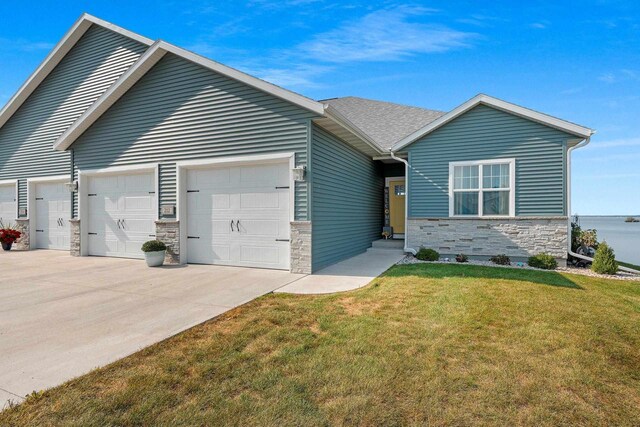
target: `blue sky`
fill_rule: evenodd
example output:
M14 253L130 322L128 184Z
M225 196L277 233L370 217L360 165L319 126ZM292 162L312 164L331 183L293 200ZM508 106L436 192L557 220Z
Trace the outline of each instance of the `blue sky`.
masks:
M573 152L573 211L582 214L640 214L640 1L490 2L462 1L403 2L381 1L255 0L246 2L218 1L169 1L147 2L116 1L2 2L0 6L0 105L5 103L83 11L154 39L160 38L271 81L315 99L352 95L448 111L481 91L598 130L589 147Z

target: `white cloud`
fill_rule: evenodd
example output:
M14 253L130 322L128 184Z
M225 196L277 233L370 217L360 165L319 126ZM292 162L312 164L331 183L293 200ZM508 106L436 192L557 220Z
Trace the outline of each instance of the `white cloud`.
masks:
M320 61L336 63L371 61L390 61L401 60L422 53L436 53L470 46L469 41L478 35L455 30L445 26L416 22L412 22L411 18L416 18L436 12L432 9L403 6L394 9L386 9L375 11L353 22L348 22L332 30L318 34L311 40L298 46L297 50L303 55Z
M611 84L616 82L616 78L614 74L612 73L607 73L598 77L598 80Z
M246 72L262 79L283 87L310 88L316 88L322 86L316 82L318 77L329 72L334 68L321 65L297 64L290 67L283 68L273 67L257 68L253 69L239 66Z
M29 41L24 39L18 39L12 40L10 39L0 38L0 49L5 50L12 50L24 52L30 52L42 50L49 50L54 47L54 43L38 41L38 42Z
M545 29L547 28L549 24L545 22L534 22L536 23L532 23L529 25L531 28L538 29Z

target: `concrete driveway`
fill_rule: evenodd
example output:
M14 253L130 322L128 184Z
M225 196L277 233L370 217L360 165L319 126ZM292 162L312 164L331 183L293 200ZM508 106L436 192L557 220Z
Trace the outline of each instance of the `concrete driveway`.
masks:
M61 251L0 252L0 264L3 276L0 282L0 410L8 399L18 402L28 393L58 385L95 368L112 362L281 287L302 277L285 271L196 265L149 268L141 260L89 257L75 258Z

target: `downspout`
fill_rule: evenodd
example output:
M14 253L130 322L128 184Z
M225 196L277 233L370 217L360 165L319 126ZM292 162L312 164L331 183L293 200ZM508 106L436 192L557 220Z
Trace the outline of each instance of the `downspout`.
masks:
M409 232L408 223L408 216L409 208L408 210L409 190L408 180L409 178L409 166L408 162L404 159L395 156L395 154L391 151L389 151L392 159L402 162L405 166L405 224L404 243L404 247L403 249L406 254L408 252L416 256L417 252L414 248L410 248L407 246L408 230Z
M584 255L578 254L572 251L571 218L571 154L574 149L581 148L589 144L591 135L596 132L594 132L583 141L568 149L567 154L567 203L568 225L568 254L574 257L591 262L593 262L593 258ZM640 274L640 271L639 271L622 266L618 266L620 270L631 273Z

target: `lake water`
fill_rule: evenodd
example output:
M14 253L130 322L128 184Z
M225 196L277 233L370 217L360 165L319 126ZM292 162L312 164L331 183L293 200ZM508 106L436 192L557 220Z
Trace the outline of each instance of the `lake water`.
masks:
M640 222L632 223L623 222L628 216L579 216L579 222L582 229L596 229L598 240L601 241L605 240L614 250L618 260L635 264L640 266ZM640 215L634 217L640 220Z

